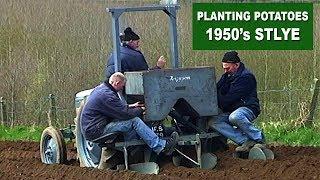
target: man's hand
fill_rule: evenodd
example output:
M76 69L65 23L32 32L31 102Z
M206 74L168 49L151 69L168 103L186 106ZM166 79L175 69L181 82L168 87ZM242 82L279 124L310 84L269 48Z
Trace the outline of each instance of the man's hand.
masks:
M131 108L140 107L145 109L144 104L140 102L135 102L137 103L131 104L128 106Z
M137 102L133 104L131 104L130 103L129 108L134 108L139 107L143 110L143 114L145 114L145 111L146 109L143 103L141 102Z
M157 66L162 69L163 68L165 67L166 61L164 57L165 56L160 56L157 62Z
M143 107L139 107L143 110L143 115L147 114L146 113L145 110L146 110L145 106L141 106Z

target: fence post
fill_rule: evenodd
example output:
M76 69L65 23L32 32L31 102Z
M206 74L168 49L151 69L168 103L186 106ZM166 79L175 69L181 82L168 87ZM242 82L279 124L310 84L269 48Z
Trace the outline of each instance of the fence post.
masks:
M48 119L48 122L49 126L52 126L52 122L56 122L56 103L54 94L49 94L50 104Z
M7 110L5 100L3 97L0 97L0 112L1 124L5 126L6 124L7 126Z
M314 88L312 96L311 104L310 105L309 114L307 120L307 124L311 124L313 121L314 116L316 107L317 107L317 104L319 92L319 88L320 84L317 78L315 78L314 81Z

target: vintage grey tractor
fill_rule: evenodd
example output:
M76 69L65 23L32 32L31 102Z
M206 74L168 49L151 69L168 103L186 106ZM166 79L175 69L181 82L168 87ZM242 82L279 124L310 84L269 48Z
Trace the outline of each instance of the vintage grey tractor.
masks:
M108 8L107 11L111 13L112 17L113 50L115 61L115 70L119 71L121 64L118 59L119 55L119 18L124 12L153 11L162 11L168 15L172 66L170 69L130 72L124 73L127 79L126 88L126 96L134 96L139 98L144 102L146 109L143 119L158 135L166 139L173 130L179 132L179 141L172 158L173 164L178 166L181 165L206 169L213 169L217 163L217 158L213 151L219 149L223 149L227 147L226 139L212 129L208 128L207 121L214 119L218 116L218 106L217 101L215 69L211 67L179 68L177 36L176 15L179 5L170 4L172 5L159 5L139 7L130 7ZM42 162L47 164L60 163L64 163L66 159L66 151L64 138L74 138L77 151L77 155L81 166L105 169L124 169L146 173L152 173L157 174L159 170L157 155L153 154L142 140L138 140L124 141L121 133L112 133L92 141L87 141L84 137L81 131L81 114L86 100L92 89L77 93L75 99L76 113L75 124L67 128L59 130L53 127L49 127L44 130L41 138L40 149ZM248 152L247 157L254 159L273 159L273 152L264 148L255 147L252 152ZM198 118L192 118L190 114L183 114L188 110ZM123 98L121 94L118 95Z

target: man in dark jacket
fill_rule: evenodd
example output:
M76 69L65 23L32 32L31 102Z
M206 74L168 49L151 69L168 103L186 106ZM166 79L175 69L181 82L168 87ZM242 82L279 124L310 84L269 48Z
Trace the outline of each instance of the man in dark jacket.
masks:
M139 71L146 70L150 69L141 51L138 50L138 49L140 45L140 38L135 32L131 31L133 30L129 27L124 30L124 34L121 35L120 38L122 45L120 48L121 71L122 72ZM105 74L108 79L115 71L115 63L113 58L113 54L111 54L106 65ZM166 62L163 56L160 56L155 67L151 68L152 69L159 69L164 68Z
M229 51L231 52L226 52L222 60L222 65L225 72L217 83L218 103L219 108L224 112L214 121L209 122L210 126L225 136L241 146L237 147L235 151L247 151L256 144L260 144L264 143L264 137L261 130L260 130L253 125L253 120L257 118L260 112L259 100L257 96L257 83L254 75L247 69L241 61L236 51Z
M125 84L126 80L123 74L118 72L112 75L109 80L101 84L94 89L88 98L82 112L81 119L81 124L82 132L87 140L91 141L109 133L118 132L123 132L125 140L137 139L138 137L142 138L151 149L158 154L163 151L168 155L172 153L178 140L178 134L174 132L169 140L164 140L159 138L141 119L136 117L141 115L146 108L138 102L129 105L120 99L117 93L122 90Z

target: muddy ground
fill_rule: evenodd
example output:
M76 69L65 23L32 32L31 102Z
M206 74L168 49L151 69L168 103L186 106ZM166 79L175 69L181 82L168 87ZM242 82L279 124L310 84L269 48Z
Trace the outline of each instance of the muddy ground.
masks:
M178 179L320 179L320 148L304 147L271 146L276 155L276 159L264 161L256 160L246 160L232 157L233 146L228 151L217 153L219 160L217 167L213 170L208 170L194 169L182 167L175 167L171 162L161 163L160 175L144 175L127 171L100 170L91 168L84 168L80 167L76 159L76 150L70 146L68 148L68 162L64 165L46 165L41 163L39 151L39 143L31 142L18 142L0 141L0 179L123 179Z

